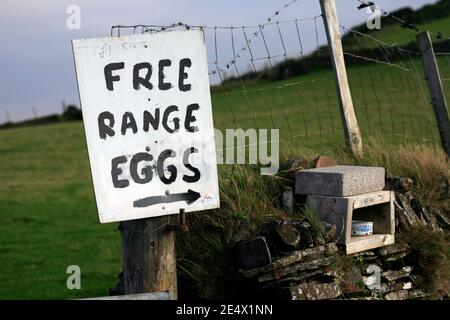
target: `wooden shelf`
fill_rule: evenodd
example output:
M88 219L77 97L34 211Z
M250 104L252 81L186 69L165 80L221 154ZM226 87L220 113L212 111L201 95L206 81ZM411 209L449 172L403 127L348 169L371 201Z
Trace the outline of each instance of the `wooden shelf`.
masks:
M393 201L396 195L391 191L381 191L345 197L331 197L325 196L309 195L307 200L308 204L317 211L322 220L326 221L331 224L335 225L338 231L336 237L336 242L344 246L347 254L352 254L396 243L395 242L395 215ZM357 237L352 235L352 220L368 221L373 222L373 229L374 235Z
M373 234L375 235L356 237L351 237L350 240L346 245L346 253L351 254L368 250L396 243L395 242L395 236L392 234Z

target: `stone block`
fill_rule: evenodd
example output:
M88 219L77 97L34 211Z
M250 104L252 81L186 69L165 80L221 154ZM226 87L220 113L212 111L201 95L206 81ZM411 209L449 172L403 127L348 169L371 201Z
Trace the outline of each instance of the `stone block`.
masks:
M378 167L337 166L305 170L299 171L296 175L296 193L304 195L317 195L337 197L343 197L379 191L383 190L385 186L385 169Z
M379 254L384 257L385 256L396 254L404 253L408 251L409 250L409 246L407 243L403 242L404 243L399 243L381 248L378 251Z
M296 286L291 287L291 294L292 300L325 300L334 299L343 294L339 285L335 283L324 284L313 282L307 283Z
M384 278L388 281L393 281L404 278L409 277L410 273L412 272L413 268L409 266L407 266L399 270L390 270L383 273L382 276Z
M262 267L267 265L271 263L272 261L271 255L265 238L263 237L259 237L252 240L239 242L236 247L237 261L240 269L244 270L248 270Z
M385 299L388 300L407 300L409 297L408 291L406 290L399 290L401 291L397 291L391 292L385 295Z
M281 250L288 251L297 249L298 245L300 241L300 236L299 231L290 224L286 222L284 222L275 229L274 236L275 243L277 247Z

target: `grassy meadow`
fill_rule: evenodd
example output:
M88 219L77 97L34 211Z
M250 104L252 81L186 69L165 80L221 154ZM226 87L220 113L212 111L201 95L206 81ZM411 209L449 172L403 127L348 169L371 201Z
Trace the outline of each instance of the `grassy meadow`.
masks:
M99 225L97 217L82 124L82 122L6 130L0 132L0 157L1 161L0 188L1 234L0 239L0 299L12 298L70 298L106 295L108 288L113 286L120 269L119 235L115 225ZM66 268L70 265L79 265L82 271L82 290L69 291L66 287Z

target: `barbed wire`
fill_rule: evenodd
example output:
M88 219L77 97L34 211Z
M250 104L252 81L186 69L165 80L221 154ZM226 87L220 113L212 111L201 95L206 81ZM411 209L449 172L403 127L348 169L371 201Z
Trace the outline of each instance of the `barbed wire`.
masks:
M400 18L395 15L390 11L385 10L383 9L375 3L371 1L361 0L353 0L351 1L356 1L360 3L360 5L357 10L359 10L367 8L371 8L375 7L380 10L383 15L387 17L390 17L401 24L403 26L401 27L412 29L418 32L421 30L415 25L406 20L407 19Z
M249 45L259 34L260 32L262 35L264 27L273 23L272 21L275 17L279 16L280 13L299 1L300 0L291 0L291 1L285 4L281 7L274 11L274 13L265 19L265 21L257 26L259 30L256 30L258 31L252 33L251 37L247 37L245 33L245 27L240 27L244 30L245 38L247 43L247 47L243 46L238 52L234 54L234 59L225 64L226 65L233 65L235 64L237 59L240 59L241 54L246 51L249 46ZM234 27L232 26L228 28L231 29L231 33L233 34L233 29L238 29L239 27ZM280 22L276 22L278 26ZM217 30L217 27L214 27L215 30Z
M383 64L400 69L404 71L410 72L411 70L400 65L394 64L389 62L378 60L380 59L371 58L355 54L353 54L349 52L344 52L344 56L345 55L362 60L364 60L368 62L374 62L379 64Z
M206 25L199 25L195 26L186 24L179 22L168 26L160 25L117 25L111 27L111 37L113 34L114 29L118 29L118 34L120 37L120 29L127 28L133 28L135 32L135 30L140 27L144 29L150 29L155 28L161 30L169 29L170 28L174 28L178 26L181 26L193 28L201 28L205 29L210 28L218 28L225 29L238 28L238 26L215 26L211 27ZM283 11L300 0L292 0L275 10L273 14L266 18L262 25L266 25L271 24L273 19L277 16ZM259 27L259 25L254 26L246 26L249 27Z
M141 30L140 33L165 31L176 28L195 29L211 30L218 29L243 29L241 28L250 29L258 29L259 27L291 23L296 21L299 22L311 21L321 16L320 15L308 18L300 18L267 22L263 24L251 25L219 25L215 26L207 25L192 25L181 22L173 23L169 25L140 24L134 25L115 25L111 26L110 35L114 37L114 31L117 30L117 36L122 35L119 33L121 29L133 29L133 34L136 34L138 28ZM254 32L251 33L254 35Z
M275 21L268 19L264 24L256 25L232 26L234 25L224 26L190 25L180 22L169 25L115 25L111 27L111 37L117 29L117 36L121 36L121 29L132 30L132 34L136 34L139 29L141 34L172 30L181 28L186 30L197 29L213 32L215 57L214 61L207 62L209 65L214 66L214 70L210 71L210 75L218 74L223 82L222 73L234 68L236 63L251 63L254 71L257 72L255 62L262 61L268 61L269 65L278 58L297 57L298 51L293 56L286 51L285 39L279 25L293 24L295 28L299 42L300 48L300 56L304 53L302 40L300 34L299 24L303 22L313 21L316 29L315 33L317 38L317 20L322 15L317 15L312 17L291 19L289 20ZM224 62L220 62L218 56L217 30L230 30L233 58ZM276 54L271 54L268 50L267 41L263 31L270 26L275 26L284 52ZM261 57L255 57L251 47L255 40L259 34L266 50L267 56ZM243 46L237 49L235 43L236 32L240 32L244 42ZM243 58L244 51L248 53L248 58Z
M396 15L391 11L383 9L377 4L373 1L361 0L352 0L350 1L357 2L360 4L356 9L361 10L367 8L376 8L381 11L383 16L392 18L395 21L399 23L401 27L413 30L418 33L422 32L427 31L438 39L443 39L450 40L450 37L444 36L444 33L440 31L435 32L428 30L422 29L415 24L411 22L407 19L403 17L401 18Z
M354 33L363 37L365 37L372 40L378 44L381 45L388 47L396 48L397 50L409 53L418 55L418 57L421 53L417 51L410 50L405 48L403 48L396 43L388 43L379 39L376 37L372 35L363 33L352 28L349 28L342 25L340 25L341 29L343 29L345 34L346 33L350 33L348 32Z

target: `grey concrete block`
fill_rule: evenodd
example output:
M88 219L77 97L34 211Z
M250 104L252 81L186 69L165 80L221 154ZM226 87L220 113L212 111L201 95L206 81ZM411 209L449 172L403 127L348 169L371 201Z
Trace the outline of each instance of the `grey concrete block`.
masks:
M336 197L344 197L361 194L380 191L384 189L385 185L385 169L378 167L337 166L299 171L296 175L296 194L309 195L307 194Z

